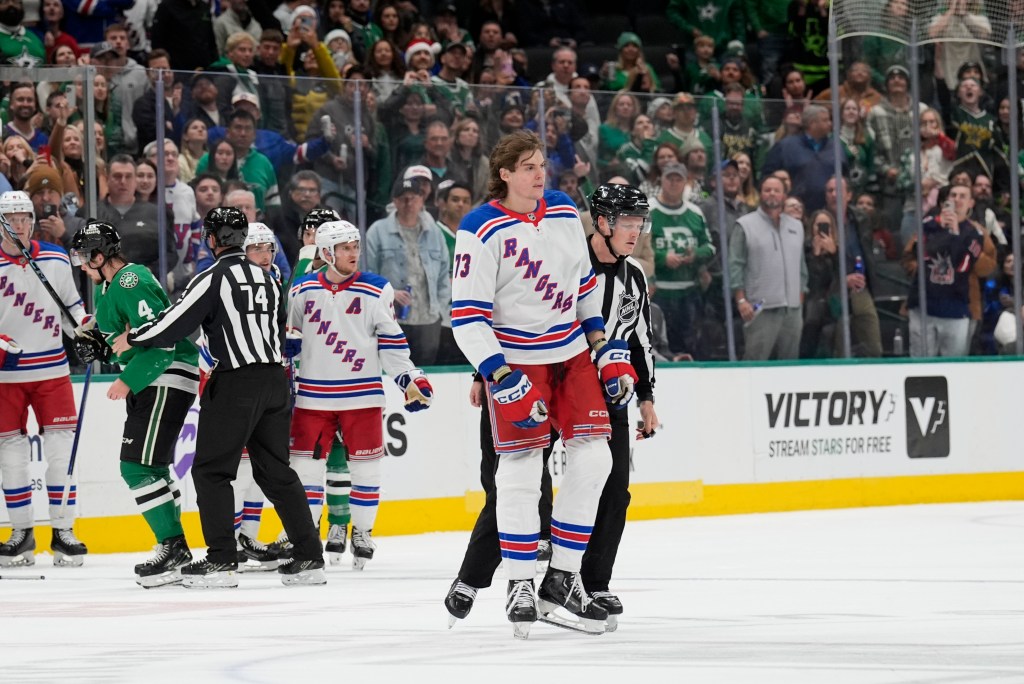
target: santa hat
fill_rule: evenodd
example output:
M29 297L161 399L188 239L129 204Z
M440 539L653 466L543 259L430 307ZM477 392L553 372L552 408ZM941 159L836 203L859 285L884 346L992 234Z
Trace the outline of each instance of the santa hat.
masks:
M344 39L351 47L352 42L348 33L342 29L334 29L326 34L323 43L329 46L332 41L339 38Z
M413 39L407 46L404 57L407 65L410 61L411 57L418 52L424 51L429 53L434 57L441 52L441 45L438 43L433 43L424 39Z

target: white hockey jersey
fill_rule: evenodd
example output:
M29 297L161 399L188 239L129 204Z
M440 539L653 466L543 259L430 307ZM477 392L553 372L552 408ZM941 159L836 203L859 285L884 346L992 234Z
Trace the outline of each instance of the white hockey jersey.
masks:
M452 290L452 322L454 337L469 361L486 377L505 362L535 365L564 361L588 349L585 333L604 329L600 299L594 294L597 284L577 207L565 193L548 190L533 212L519 215L492 201L466 214L457 231Z
M0 370L0 383L34 382L70 375L62 338L63 320L59 309L32 268L21 255L11 256L0 250L0 331L13 339L23 350L17 369L8 371ZM45 242L31 241L30 254L61 299L68 307L79 324L85 316L83 303L74 283L68 254L59 246Z
M394 317L394 290L386 279L376 274L359 272L341 284L331 283L321 271L300 277L290 289L288 327L302 332L302 350L298 357L298 374L295 379L297 407L307 409L340 410L385 406L382 368L393 378L413 369L407 339Z

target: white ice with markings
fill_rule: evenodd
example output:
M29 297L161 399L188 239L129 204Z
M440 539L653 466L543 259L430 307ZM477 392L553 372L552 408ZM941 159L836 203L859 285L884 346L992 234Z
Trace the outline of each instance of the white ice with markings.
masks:
M133 583L132 568L145 554L89 556L83 568L52 568L49 555L37 555L36 567L0 571L0 682L239 682L358 681L422 683L563 681L571 684L673 682L861 684L1024 682L1024 502L995 502L714 517L628 523L612 586L626 606L617 632L591 637L536 623L527 641L516 641L503 613L504 580L481 592L469 617L449 630L442 600L459 565L468 532L379 538L377 554L362 573L345 566L329 568L326 587L283 587L275 573L244 574L237 590L140 589ZM46 580L7 580L42 575Z

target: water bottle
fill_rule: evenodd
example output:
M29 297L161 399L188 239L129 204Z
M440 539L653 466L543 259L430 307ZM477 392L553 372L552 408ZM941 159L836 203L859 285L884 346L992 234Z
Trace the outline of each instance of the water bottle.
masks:
M894 356L904 356L904 342L900 328L897 328L893 336L892 345L892 352Z
M862 276L863 278L865 272L864 267L864 263L862 257L858 256L855 258L854 269L854 273ZM863 288L856 288L855 292L860 292Z
M396 308L396 317L398 321L405 321L409 315L411 307L411 302L410 304L398 305ZM411 298L412 288L410 284L405 287L405 292L409 293Z
M763 308L765 303L764 299L760 299L752 305L753 311L753 317L751 318L756 318L757 316Z

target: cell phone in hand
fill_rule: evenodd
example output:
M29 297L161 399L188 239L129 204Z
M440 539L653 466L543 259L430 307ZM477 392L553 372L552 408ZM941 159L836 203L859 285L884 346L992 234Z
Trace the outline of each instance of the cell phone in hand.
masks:
M827 222L817 222L816 227L818 231L821 235L828 236L830 233L830 224Z
M48 218L57 215L57 206L54 204L44 204L41 217L44 218Z

